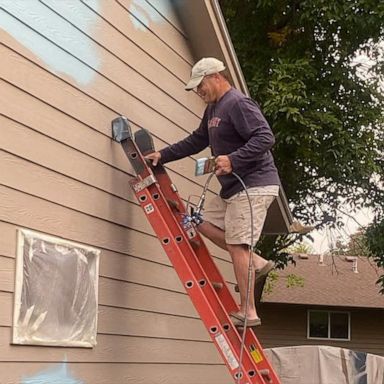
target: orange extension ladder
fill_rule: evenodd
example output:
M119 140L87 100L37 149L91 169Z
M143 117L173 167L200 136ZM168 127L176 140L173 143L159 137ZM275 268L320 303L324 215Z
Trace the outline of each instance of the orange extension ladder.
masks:
M153 140L148 130L140 129L133 138L128 120L123 116L112 120L112 134L114 140L121 143L124 151L137 175L130 182L139 203L147 217L202 320L213 342L217 348L235 382L239 384L281 384L279 379L265 356L262 348L252 329L246 328L245 341L242 345L243 329L237 329L232 323L228 313L239 309L224 280L199 234L195 229L193 223L183 220L188 214L175 186L170 179L164 167L160 164L154 167L147 163L143 156L154 151Z

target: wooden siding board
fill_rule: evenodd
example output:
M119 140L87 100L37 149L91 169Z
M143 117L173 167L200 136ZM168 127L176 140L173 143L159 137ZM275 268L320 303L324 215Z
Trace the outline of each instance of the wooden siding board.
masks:
M60 30L66 29L68 22L56 13L50 12L51 22L42 29L42 21L37 20L36 25L27 25L31 29L27 33L37 33L41 39L46 39L48 44L52 44L70 56L75 61L77 66L93 73L94 80L85 86L86 90L99 89L98 99L106 105L110 105L113 102L121 105L121 101L128 97L132 97L154 109L160 114L176 124L182 129L192 130L199 124L198 116L190 112L187 107L179 103L178 99L170 94L178 92L174 90L168 94L163 90L169 87L178 89L182 88L179 80L176 87L172 84L177 80L169 81L159 86L153 83L154 80L162 82L161 78L167 76L158 77L161 66L155 72L156 61L149 60L148 66L142 53L141 56L144 75L146 70L151 71L151 78L147 78L137 72L119 57L115 56L74 27L73 31L80 35L76 38L61 39ZM100 63L99 65L89 62L88 53L81 49L84 40L87 40L87 44ZM122 56L138 47L131 45L128 50L122 50L120 54ZM129 56L131 60L139 58L140 52ZM14 15L16 19L25 15L23 11ZM58 74L72 82L72 78L68 75ZM47 29L51 29L48 37L44 35ZM76 53L70 49L77 45ZM32 16L28 20L35 20ZM86 9L90 9L78 3Z
M80 121L87 125L92 129L97 129L109 138L111 134L110 122L117 115L110 110L106 108L95 99L87 98L88 95L66 82L62 82L59 78L50 74L38 66L32 65L32 67L27 69L31 63L27 59L4 46L0 46L0 55L3 48L4 59L0 64L0 69L1 77L20 89L24 89L28 92L54 108L62 111L76 120ZM162 117L154 111L133 100L132 104L129 100L125 105L132 105L131 113L127 114L131 121L137 126L136 116L138 116L138 126L143 126L150 129L156 138L162 136L162 140L156 145L162 147L166 143L172 143L185 137L187 135L176 128L169 127L169 121L164 124L160 121ZM176 163L175 169L181 174L193 179L194 164L191 159L185 159ZM216 191L218 188L218 184L216 180L211 185ZM209 151L205 149L201 156L209 155ZM25 79L24 74L30 72L31 77ZM51 92L52 89L60 89L60 93L56 92ZM2 87L5 87L4 92L9 90L3 82ZM6 104L5 92L2 95ZM194 182L203 181L202 177ZM71 101L76 99L76 105ZM47 87L40 87L44 83ZM167 137L170 133L172 137ZM144 118L147 122L143 123ZM114 94L111 90L110 94Z
M190 93L185 91L184 86L189 76L189 72L183 82L159 64L158 60L149 56L140 48L134 44L101 18L93 23L92 36L89 35L84 27L84 19L91 21L95 13L80 2L72 10L65 3L49 0L41 0L43 4L53 11L57 16L66 21L89 38L93 50L102 59L103 64L100 71L112 81L120 84L126 90L141 98L142 94L148 97L145 91L156 92L151 96L156 100L156 104L148 103L156 108L157 102L162 101L160 106L168 105L174 108L183 107L182 111L189 118L199 117L202 113L204 104L194 92ZM122 64L125 71L113 71L117 64ZM78 18L74 18L75 12L81 12L81 24ZM164 100L160 97L158 101L156 91L160 91L158 95L163 96ZM138 89L131 88L137 84ZM124 82L125 77L130 82ZM151 85L142 82L149 81Z
M79 89L77 85L49 72L40 65L35 63L30 53L20 46L6 33L0 30L0 54L2 58L0 65L0 77L10 83L58 109L89 126L102 131L110 138L111 132L111 121L118 115L125 114L136 126L147 127L156 137L160 137L167 143L172 143L185 137L186 133L172 121L131 95L100 76L95 78L94 82L85 90ZM52 92L52 90L60 90L60 92ZM18 45L14 51L13 45ZM8 40L7 45L3 43ZM20 53L18 50L26 52Z
M151 312L197 318L199 318L188 296L180 293L149 286L115 280L100 278L99 293L99 304L128 309L133 309Z
M175 10L172 6L172 1L156 0L146 0L148 4L149 4L166 20L176 29L181 33L188 43L188 38L184 30L184 28Z
M3 128L3 132L0 138L0 142L1 148L22 158L28 160L92 186L131 202L136 202L136 198L133 194L129 181L133 174L133 170L128 174L112 166L105 166L105 164L75 149L62 144L38 132L7 118L0 114L0 122ZM174 174L175 181L179 187L184 185L183 189L188 190L192 194L198 194L202 192L201 187L179 176ZM110 141L112 151L123 153L123 151L120 144ZM128 159L122 159L125 163L129 164ZM62 161L63 157L67 159L65 162Z
M106 299L111 289L118 287L125 288L136 285L143 286L134 289L143 291L143 297L140 298L145 302L145 310L151 310L147 307L151 300L150 294L154 292L158 296L172 295L175 302L175 308L179 304L183 306L187 303L187 315L191 315L195 316L195 311L190 312L191 303L188 303L188 298L179 282L176 278L174 270L169 267L163 266L159 264L136 260L133 258L126 257L127 261L120 265L122 269L126 273L121 280L109 276L100 275L100 286L106 287ZM0 290L4 292L13 292L15 284L15 259L0 256ZM160 274L171 278L169 282L164 278L158 278ZM145 275L145 268L149 268L149 274L143 278L139 277ZM136 265L132 268L129 261L136 261ZM105 294L100 289L100 298ZM164 292L153 291L153 288ZM118 306L114 300L112 305ZM175 310L171 310L171 314L175 314ZM105 306L110 303L104 302ZM122 305L124 308L127 304ZM161 312L161 305L159 308Z
M0 221L0 234L1 232L0 241L0 254L7 257L11 257L14 258L16 253L17 235L17 227Z
M163 280L166 285L167 290L157 288L161 281L159 281L158 275L155 271L153 274L153 281L145 281L148 286L144 286L137 284L116 280L112 280L102 277L100 280L100 303L107 305L120 306L126 308L136 308L150 311L167 312L174 314L180 314L186 316L196 316L196 313L187 295L175 292L169 290L169 280ZM4 196L9 197L3 200L11 213L12 218L16 211L27 221L31 220L39 228L35 228L31 225L23 225L26 227L36 229L46 233L60 236L60 232L64 233L67 239L93 245L98 246L96 239L99 240L105 231L96 231L101 234L93 240L87 241L78 237L80 230L77 230L76 223L80 223L80 227L84 229L85 233L95 234L94 225L89 225L81 220L76 220L75 215L69 213L67 216L63 211L59 212L52 207L44 210L40 204L32 203L22 204L23 197L26 197L28 202L28 196L21 194L20 199L14 200L16 193L11 194L5 191ZM9 281L4 288L0 281L0 290L13 288L13 281ZM39 220L37 214L29 214L32 211L31 206L36 207L36 211L41 213L42 220ZM143 278L147 276L142 271L137 279L142 283ZM75 238L69 236L68 224L76 236ZM176 278L172 280L178 285L172 289L180 289ZM159 274L161 274L161 268L169 268L159 264ZM73 218L66 225L65 217ZM1 196L5 187L0 187L0 196ZM133 248L137 245L137 241L130 244ZM49 229L53 233L49 233L45 225L47 225ZM175 271L170 269L171 276ZM146 251L150 245L146 243ZM0 212L4 216L4 209ZM52 216L48 217L48 211ZM153 268L157 268L154 263ZM11 262L7 261L8 266ZM156 288L150 285L156 285ZM62 219L55 219L59 217ZM41 223L43 228L40 227Z
M98 333L106 335L116 335L173 339L197 341L211 341L208 334L200 319L159 313L129 309L125 309L102 305L100 304L98 314ZM13 293L7 292L0 292L0 307L2 310L0 313L0 326L12 327L13 302Z
M127 22L127 14L125 9L118 3L114 1L109 2L107 7L103 7L100 11L93 2L85 1L81 0L85 5L91 9L118 31L123 36L145 52L157 61L167 70L183 82L189 77L192 63L172 48L144 26L143 29L135 27L132 22Z
M0 115L0 123L2 127L2 134L0 138L0 144L2 149L34 163L44 166L59 173L76 179L114 195L132 202L134 200L133 193L129 184L129 179L128 175L113 167L107 167L102 163L71 148L69 148L35 131L30 129ZM116 143L116 150L121 150ZM66 159L65 163L62 159Z
M34 96L44 102L62 111L77 120L91 127L104 131L106 135L110 136L110 123L116 116L118 112L107 107L99 100L90 96L75 86L48 71L40 65L35 63L26 49L12 38L4 31L0 30L0 54L2 58L0 65L0 77L15 86ZM9 47L16 46L16 50ZM135 105L142 105L138 101ZM61 90L54 92L51 90Z
M197 314L188 296L179 292L162 289L156 286L150 286L123 281L115 280L108 278L100 277L99 282L99 305L157 313L198 319ZM3 270L1 273L2 279L0 282L0 291L4 293L13 293L14 289L14 260L5 258L0 256L0 265Z
M12 120L17 121L26 126L74 149L90 156L127 173L132 175L132 169L123 151L121 150L120 145L114 146L110 136L111 131L110 124L108 126L108 131L103 127L99 131L88 126L73 118L59 110L28 94L22 90L4 81L0 80L0 87L2 91L0 94L0 100L2 107L2 114ZM167 164L172 176L181 185L187 183L186 190L198 193L197 187L193 188L191 185L197 184L199 189L206 181L205 177L196 178L191 175L194 169L194 162L190 157L173 163ZM154 137L154 141L157 148L165 147L165 142ZM219 189L217 178L213 180L210 185L212 191ZM137 130L138 126L132 125L132 130ZM25 113L26 110L34 111L34 113Z
M232 384L233 380L229 375L227 370L224 365L211 365L201 364L197 365L185 364L152 364L148 363L143 366L143 364L125 363L106 363L100 362L96 364L88 363L64 363L69 374L76 380L80 380L84 383L95 384L118 384L122 383L127 384L197 384ZM0 362L0 370L3 379L2 384L11 384L20 383L20 380L44 373L49 370L51 371L61 367L65 359L63 357L59 363L35 362L23 362L23 369L21 374L20 369L20 363L16 362Z
M108 257L102 252L100 264L100 276L109 279L113 279L122 282L129 282L148 286L185 294L185 290L177 277L176 273L172 267L149 261L127 256L118 255L109 253ZM4 291L13 291L15 270L15 262L14 258L0 256L0 289Z
M184 88L190 74L190 65L185 62L174 61L176 55L164 50L165 45L158 41L148 41L146 46L135 44L131 38L139 33L127 20L115 2L110 2L107 7L103 7L102 14L95 11L95 4L82 4L78 3L70 5L50 0L42 0L43 4L73 25L111 55L129 67L125 72L119 72L114 76L107 76L112 79L117 75L121 85L124 85L124 78L128 78L131 85L132 79L130 68L141 77L149 81L164 93L167 97L171 97L175 103L184 107L188 116L189 112L198 117L203 113L204 104L195 92L186 92ZM116 27L116 21L123 17L125 29L130 27L130 35L122 34ZM143 48L158 47L156 56L149 55ZM89 20L89 24L93 24L91 36L85 28L84 18ZM81 20L74 19L74 14L81 11ZM161 64L161 59L166 56L167 60L167 66ZM96 22L92 21L96 13L100 17ZM176 72L170 71L168 67L170 63ZM104 61L105 66L109 68L111 64ZM142 89L140 93L132 92L137 96L141 95ZM123 87L127 90L132 91L131 87ZM99 57L107 57L104 52ZM109 18L107 23L105 18L106 14ZM182 70L180 77L176 74Z
M22 193L4 186L0 186L0 195L4 205L0 213L0 220L13 224L43 232L97 247L103 249L107 249L122 253L134 253L136 248L140 248L145 243L147 253L165 252L159 246L156 238L152 237L153 241L146 235L137 232L131 231L116 225L112 225L86 215Z
M104 126L91 127L65 113L65 105L52 106L45 101L41 100L10 83L0 80L0 88L1 114L52 139L90 156L127 173L132 175L132 169L123 151L115 151L111 139L111 124ZM134 125L133 130L138 129Z
M110 116L107 122L105 119L109 117L100 118L101 122L103 119L105 122L105 124L97 124L97 127L102 128L104 134L109 135L104 139L105 144L101 147L101 151L104 147L106 152L108 150L107 145L109 146L109 150L113 153L117 151L118 154L115 162L120 159L122 166L119 163L119 167L126 169L128 163L126 159L123 159L121 150L120 145L111 141L109 136L111 133L110 122L114 116ZM87 108L91 114L92 105L86 106L81 102L82 98L78 98L77 92L74 96L76 100L76 102L80 104L77 109L73 102L68 102L73 98L61 98L57 102L56 108L60 109L64 111L76 119L81 116L76 116L80 110L86 114ZM30 81L25 80L20 82L16 74L12 75L12 79L19 83L16 85L20 88L28 88L31 83L35 83L35 89L34 93L38 94L42 92L43 87L40 86L38 79L40 76L42 84L43 83L49 84L54 77L49 75L46 71L40 71L37 78L33 77L34 80ZM180 174L185 175L190 175L189 179L193 179L192 174L194 169L194 165L192 159L184 159L183 161L179 162L175 166L171 166L171 168L177 169ZM201 189L195 189L195 191L188 188L191 193L197 194L201 192ZM41 124L39 129L40 131L45 129L45 125ZM199 179L191 183L194 184L199 181L203 182L204 179ZM10 66L15 65L17 66L17 63L9 63ZM6 98L5 93L1 92L5 100ZM60 86L58 85L52 84L53 88ZM55 98L54 96L50 97L50 102ZM181 178L184 182L188 179ZM72 111L66 111L68 107ZM16 60L21 57L15 56ZM217 186L217 181L216 184L214 183L211 185ZM179 186L183 184L182 182L179 182ZM91 120L87 125L92 124ZM0 62L0 72L2 67ZM53 94L54 95L58 94L55 91ZM99 148L95 146L95 150ZM66 129L71 130L69 127ZM180 189L181 193L184 192ZM96 104L94 107L98 107ZM24 81L26 83L24 86ZM7 90L7 87L4 89ZM157 126L156 124L153 126ZM1 52L1 45L0 50Z
M14 276L15 264L15 260L12 259L7 257L2 256L0 252L0 291L7 292L13 292L14 290ZM1 305L0 308L2 308Z
M209 342L210 338L205 328L200 319L166 315L157 313L129 310L124 310L102 306L99 311L99 324L98 329L99 333L108 334L127 335L148 337L165 338L196 341L204 341Z
M98 343L97 347L93 349L68 348L44 348L36 346L22 346L20 345L16 348L11 345L11 329L6 327L0 327L0 353L3 361L56 361L62 360L65 353L68 362L122 362L145 363L216 364L220 364L221 360L213 344L209 342L179 340L152 338L127 336L113 335L98 335Z
M0 316L0 327L9 327L12 325L13 307L13 293L0 291L0 309L1 307Z
M51 188L56 189L57 201L64 205L66 198L70 203L71 197L69 189L73 191L72 201L81 204L81 195L83 195L83 203L88 202L89 207L101 209L102 200L94 195L104 196L104 219L117 222L142 231L153 233L145 219L143 213L136 203L128 204L123 200L136 201L129 184L129 179L126 174L112 167L107 167L103 164L72 148L67 147L19 124L0 115L0 122L5 129L0 139L1 147L8 151L15 153L26 161L41 164L63 175L69 175L76 180L81 180L82 186L73 180L55 174L46 170L42 170L32 164L26 166L49 176L57 182L47 185L46 190L44 184L49 181L42 178L36 178L35 172L25 172L25 177L31 181L31 187L33 191L33 181L36 188L42 189L46 196ZM8 178L8 186L12 182L18 185L23 183L22 161L3 152L2 158L9 160L1 165L4 169L5 179L4 184ZM211 248L216 255L228 260L229 256L223 251L215 247ZM185 187L191 192L200 193L200 188L193 184ZM95 205L89 200L93 195L99 204ZM62 188L66 189L66 195L58 186L59 180ZM15 170L15 174L8 172L7 167ZM123 212L116 208L128 206ZM101 191L94 190L89 186L94 186ZM109 193L116 196L105 195L102 191ZM62 158L69 158L70 160L63 162ZM121 147L117 146L116 150L121 151ZM115 212L115 217L109 216ZM117 215L121 219L115 220ZM94 213L86 210L89 214ZM29 144L33 142L33 147Z
M169 23L165 22L161 23L152 22L150 17L151 13L156 12L150 4L144 0L139 0L138 7L131 7L131 0L116 0L121 6L124 9L130 14L135 17L142 27L152 32L162 41L178 53L192 65L193 63L193 58L190 47L183 35Z
M153 234L152 229L141 208L138 204L123 199L78 181L5 152L0 151L0 173L3 173L1 184L30 194L43 199L106 221L146 233Z
M132 256L139 259L156 263L167 266L171 265L168 258L159 246L159 242L157 238L146 236L142 234L133 232L133 240L136 242L144 242L146 246L144 247L133 248L129 247L123 250L119 253L100 247L102 249L101 258L101 263L103 263L103 258L111 260L111 263L105 263L105 276L121 279L122 273L120 270L122 261L126 257ZM30 222L31 226L24 226L19 223L13 224L8 222L0 221L0 232L3 236L0 236L0 254L4 256L14 258L16 257L17 237L17 230L25 228L39 231L56 236L54 235L61 237L57 234L49 232L50 228L42 226L38 229L33 226L33 221ZM83 243L85 242L78 238L78 242ZM137 253L133 252L136 248ZM116 268L113 262L117 264Z
M168 268L172 265L165 253L158 251L159 245L158 239L154 238L148 238L144 239L138 235L135 238L139 241L145 241L146 246L137 248L137 253L122 254L104 248L101 253L100 266L100 275L108 278L152 285L155 283L161 288L175 291L185 293L185 289L182 286L173 268ZM17 231L20 227L19 226L0 221L0 251L0 255L11 258L15 258L17 245ZM218 259L215 260L226 279L230 282L234 281L232 264L222 260ZM140 273L135 271L144 270ZM168 267L160 269L161 266Z
M14 121L14 125L18 121L27 128L27 127L71 148L72 151L80 152L120 170L130 175L133 175L133 170L119 144L113 142L110 137L98 132L84 125L58 110L53 108L20 90L10 84L0 80L0 86L3 91L0 95L0 99L3 107L2 115ZM175 179L182 185L187 182L186 190L198 194L201 190L198 183L202 184L204 178L193 179L179 176L191 174L195 164L189 159L184 159L184 161L171 164L171 175L175 175ZM157 147L161 147L165 144L155 138L155 143L158 143ZM8 151L12 151L12 142L8 147ZM36 113L25 113L26 110L34 111ZM176 164L177 174L172 169Z

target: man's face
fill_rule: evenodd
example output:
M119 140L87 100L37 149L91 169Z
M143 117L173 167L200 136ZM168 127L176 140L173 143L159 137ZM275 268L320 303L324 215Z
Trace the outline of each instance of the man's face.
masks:
M200 84L197 86L196 90L199 96L203 99L205 103L210 104L208 103L213 103L217 101L217 96L218 88L217 75L215 74L211 74L213 75L208 75L204 77Z

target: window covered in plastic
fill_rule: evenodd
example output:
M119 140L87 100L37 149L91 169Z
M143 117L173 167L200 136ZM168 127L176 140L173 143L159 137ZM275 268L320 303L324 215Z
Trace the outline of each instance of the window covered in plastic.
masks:
M13 344L30 344L64 346L91 347L96 345L97 323L99 250L61 239L25 230L20 230L18 238L18 246L16 270L15 300L13 326Z

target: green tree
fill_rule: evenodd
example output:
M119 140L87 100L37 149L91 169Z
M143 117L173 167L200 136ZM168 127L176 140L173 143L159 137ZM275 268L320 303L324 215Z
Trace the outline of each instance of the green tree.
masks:
M307 242L298 242L288 247L287 252L295 254L310 254L314 252L312 246Z
M376 263L380 268L384 269L384 220L383 216L377 216L375 220L367 229L365 235L365 240L371 256ZM378 283L382 285L381 292L384 295L384 274L379 278Z
M372 223L366 230L365 239L368 249L369 247L370 254L374 259L379 267L384 268L384 220L379 221L377 220Z
M384 35L384 2L380 0L220 0L222 10L252 97L259 102L276 135L277 140L274 153L285 191L292 206L294 216L305 223L319 227L326 225L336 226L340 224L339 207L344 204L357 209L369 206L377 213L384 204L384 192L380 184L384 175L384 116L383 112L384 98L380 85L384 78L384 61L381 45ZM277 251L284 248L291 239L275 237L263 240L259 247L267 253L274 254L282 263L286 262L286 254L277 255ZM367 57L370 61L363 62L362 57Z
M335 249L331 250L331 253L335 255L360 256L369 257L371 256L371 252L368 245L367 237L366 233L366 229L361 229L356 232L350 236L348 242L337 241Z

